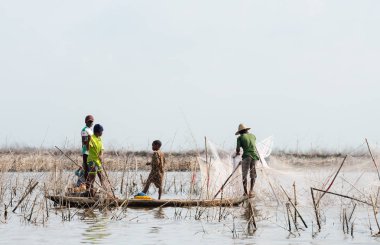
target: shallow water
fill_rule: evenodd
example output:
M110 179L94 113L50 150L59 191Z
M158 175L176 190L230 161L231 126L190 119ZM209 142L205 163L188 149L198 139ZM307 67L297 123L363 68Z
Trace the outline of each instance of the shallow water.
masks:
M43 209L39 210L40 205L34 212L37 219L36 223L26 221L24 217L29 211L17 210L14 215L8 207L8 218L4 218L4 206L0 207L0 244L39 244L43 243L64 244L86 243L97 244L118 244L122 243L145 244L207 244L211 243L234 244L368 244L374 244L380 242L378 238L371 236L370 225L374 234L377 230L372 209L367 205L358 203L349 225L354 224L353 236L343 233L341 215L344 207L349 215L355 202L343 198L326 195L321 202L321 213L322 227L321 232L317 232L315 217L311 199L310 190L311 186L319 188L329 175L336 171L337 166L314 167L314 166L297 168L274 163L271 170L258 170L258 176L256 187L256 197L253 202L257 224L257 230L252 233L247 230L248 217L246 213L247 205L231 208L165 208L143 209L129 208L124 211L116 209L112 210L96 210L92 212L84 210L71 209L72 221L62 221L62 212L65 216L68 211L53 207L49 201L49 218L42 222ZM350 164L344 168L331 189L333 191L365 200L364 194L376 193L377 186L372 184L378 182L376 174L367 162L360 164ZM189 189L191 173L187 172L172 172L167 174L166 192L162 198L185 198L189 196ZM292 233L289 233L285 204L287 199L281 190L280 185L292 196L292 182L296 183L299 210L309 228L305 228L299 218L297 223L300 229L296 231L292 223ZM52 178L50 173L7 173L2 175L3 188L12 186L6 183L14 183L16 179L20 182L29 178L39 179L41 183ZM138 183L141 174L144 179L147 173L140 173L130 174ZM121 173L110 173L112 179L120 177ZM175 189L173 180L176 176ZM35 191L38 196L42 192ZM153 198L158 194L152 193ZM219 221L219 214L223 216ZM4 195L9 198L9 193ZM14 202L18 202L19 196ZM270 181L273 191L269 185ZM3 202L7 202L6 197ZM202 215L198 217L201 211Z

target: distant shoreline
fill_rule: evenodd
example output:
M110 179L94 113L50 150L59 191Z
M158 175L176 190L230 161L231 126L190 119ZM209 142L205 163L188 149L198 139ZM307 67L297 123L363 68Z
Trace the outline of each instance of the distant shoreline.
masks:
M21 149L9 150L0 149L0 172L32 172L66 170L74 170L79 168L64 156L57 149L41 149L23 148ZM278 163L299 166L306 166L311 164L324 165L335 165L342 161L345 155L340 153L334 153L308 152L300 154L292 152L274 151L268 159L269 165ZM138 151L134 152L126 151L106 151L104 158L106 168L110 171L150 170L150 167L145 165L150 159L152 151ZM197 159L198 155L203 155L204 151L198 153L195 151L187 151L185 152L165 152L167 162L165 167L166 171L195 171L199 169ZM64 150L67 155L80 165L82 164L82 158L79 150ZM368 153L363 152L352 157L369 160Z

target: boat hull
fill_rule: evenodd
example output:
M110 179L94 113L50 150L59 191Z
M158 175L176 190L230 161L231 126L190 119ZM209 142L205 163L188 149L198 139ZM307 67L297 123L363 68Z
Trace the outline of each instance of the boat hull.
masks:
M140 207L144 208L165 207L191 207L195 206L206 207L213 207L220 206L224 207L233 206L238 206L249 198L245 197L237 198L222 199L208 200L196 200L174 199L149 200L127 199L117 199L109 198L105 199L84 197L58 196L48 196L46 197L56 204L61 206L72 207L84 208L99 207Z

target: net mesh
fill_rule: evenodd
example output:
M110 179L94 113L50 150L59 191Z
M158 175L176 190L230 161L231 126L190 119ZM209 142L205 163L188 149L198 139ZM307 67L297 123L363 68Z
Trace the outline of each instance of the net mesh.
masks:
M207 156L199 157L198 162L199 162L201 177L201 197L205 199L213 198L215 194L219 191L221 187L229 177L233 173L228 182L224 187L222 192L217 196L230 197L241 196L243 192L242 183L241 168L236 168L241 160L241 156L233 157L234 153L228 152L218 149L212 141L206 140L207 148ZM273 137L268 137L257 144L257 149L260 155L262 162L255 168L269 168L265 159L269 157L271 153L273 144Z

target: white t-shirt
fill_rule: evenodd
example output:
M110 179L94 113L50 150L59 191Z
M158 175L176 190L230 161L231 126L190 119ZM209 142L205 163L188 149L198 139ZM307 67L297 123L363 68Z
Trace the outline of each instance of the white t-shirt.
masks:
M92 129L86 126L81 130L81 136L83 137L87 137L87 141L88 139L88 137L93 135L93 133ZM86 155L90 154L88 152L87 146L84 144L82 144L82 154L86 154Z

